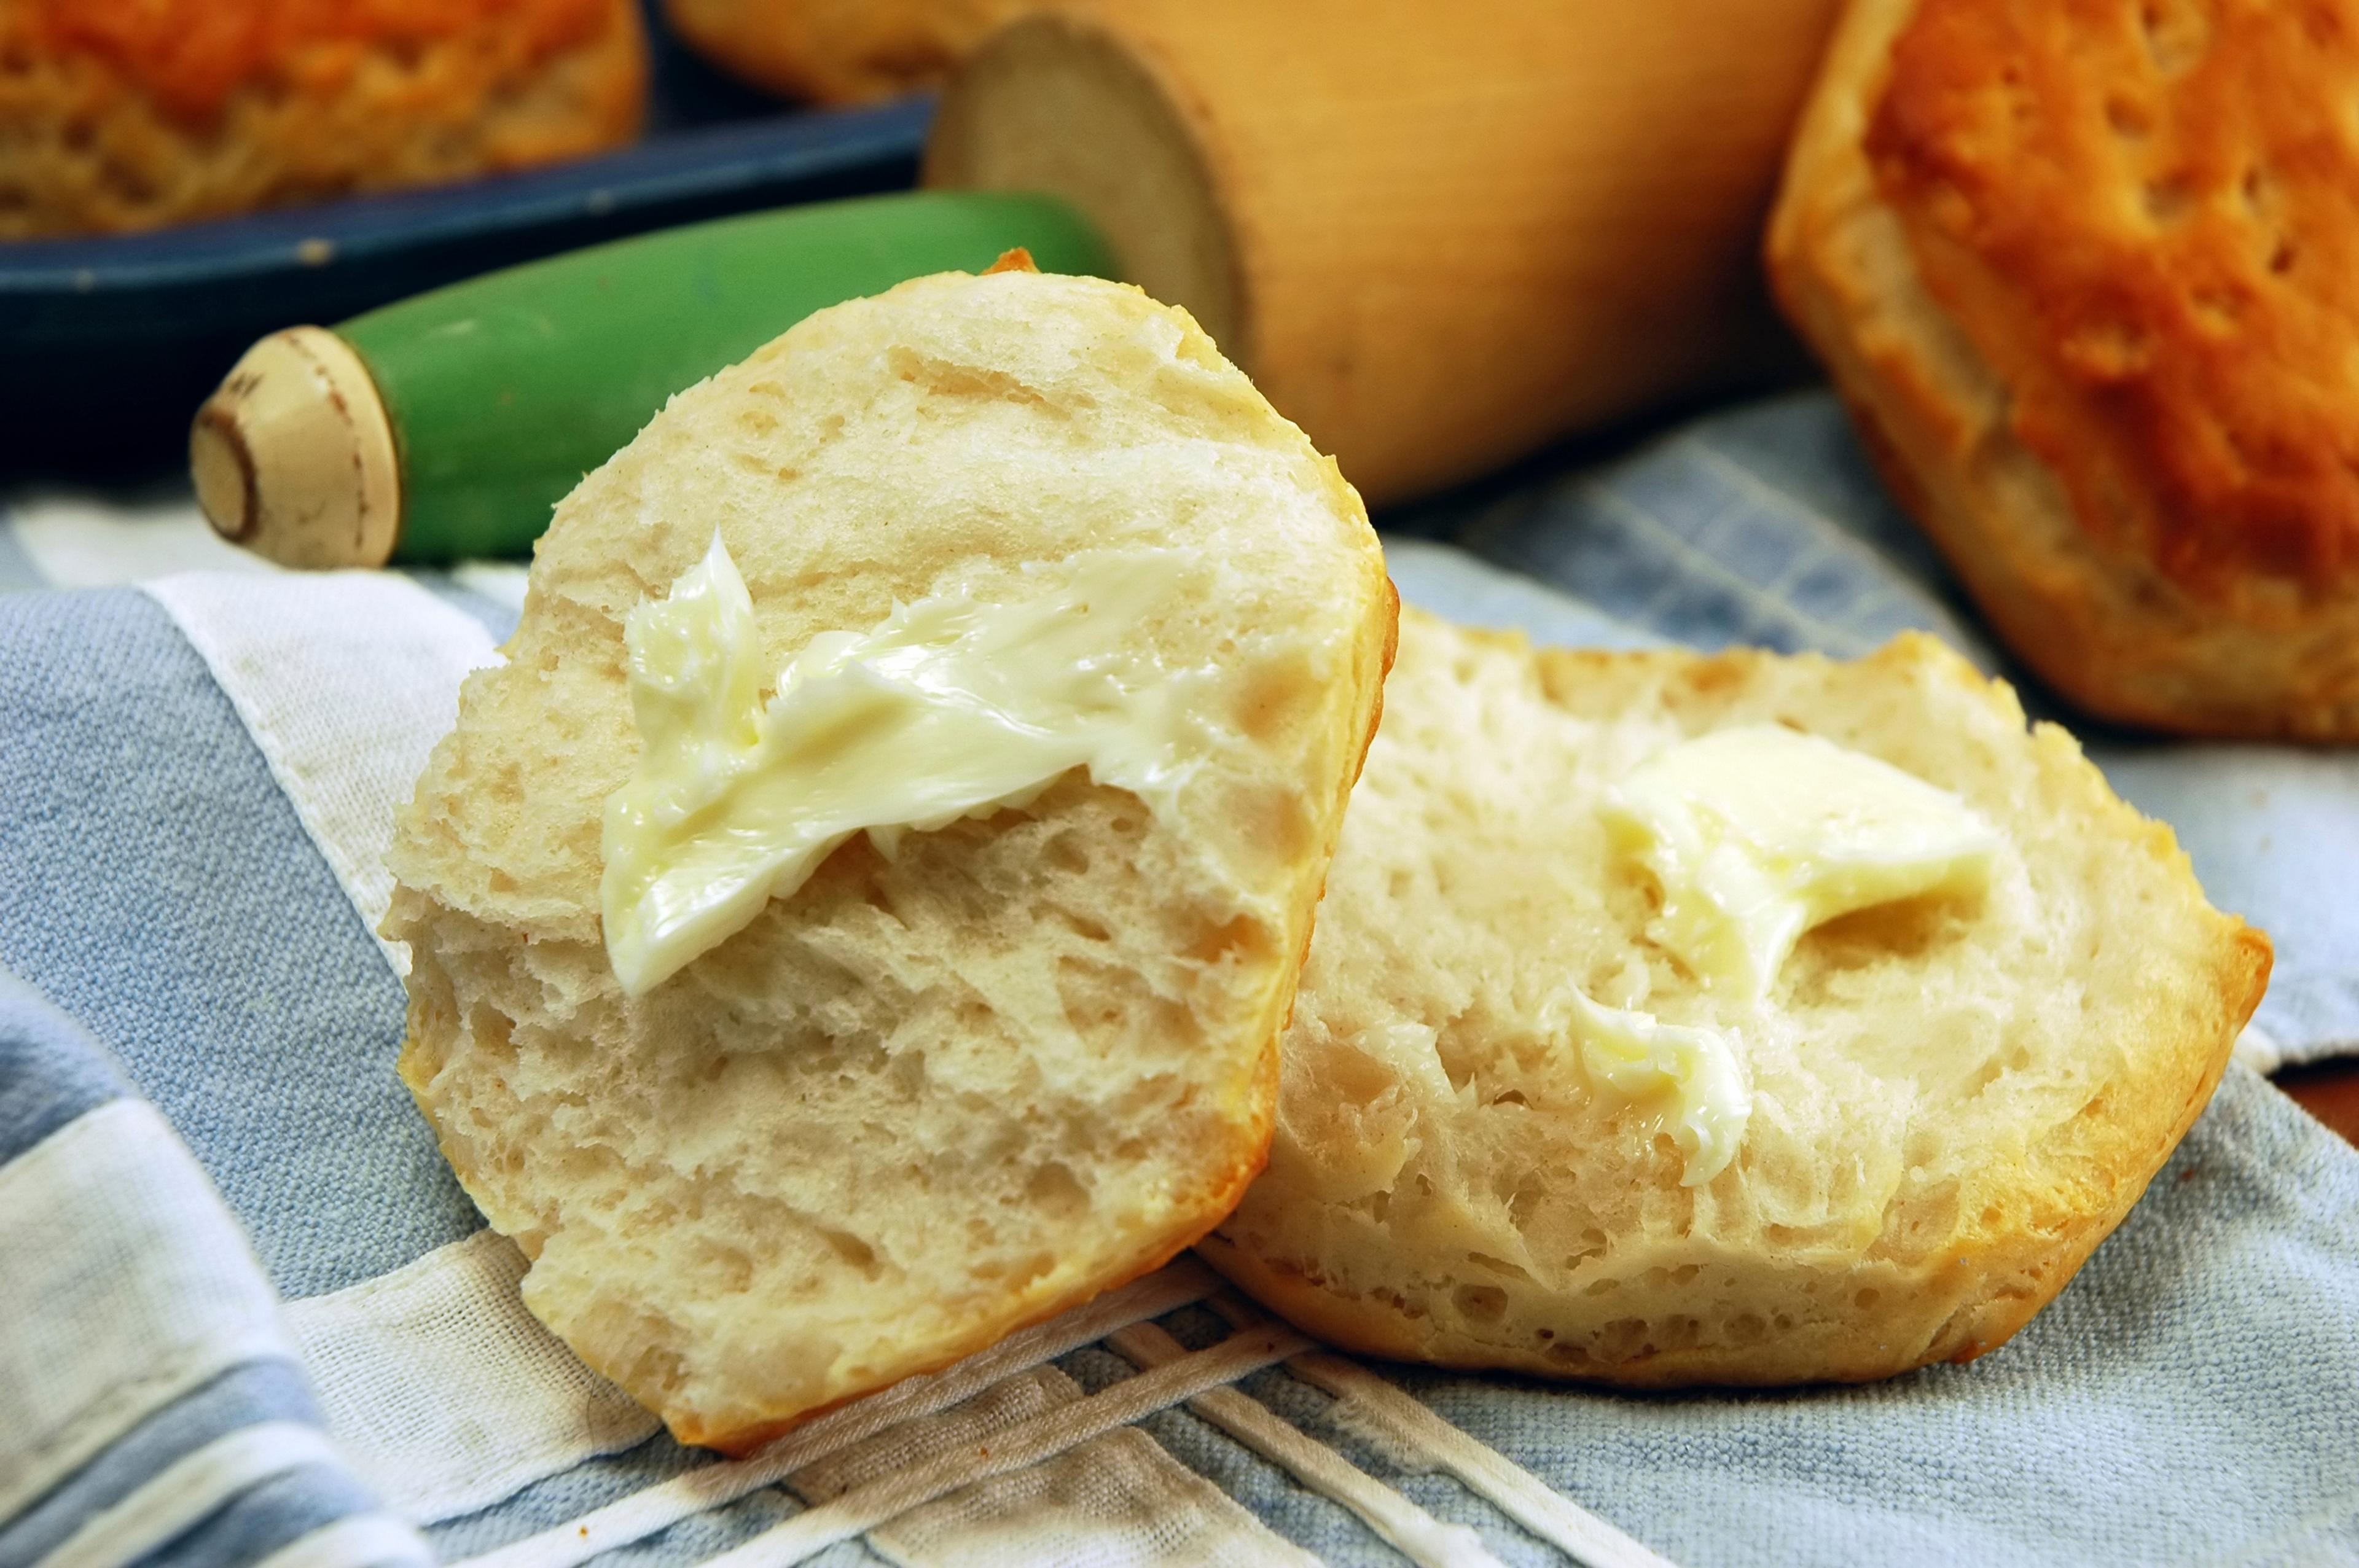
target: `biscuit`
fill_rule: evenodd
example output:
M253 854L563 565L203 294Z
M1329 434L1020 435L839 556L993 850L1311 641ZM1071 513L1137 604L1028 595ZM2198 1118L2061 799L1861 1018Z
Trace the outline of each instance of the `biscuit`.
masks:
M1269 1167L1201 1251L1265 1303L1341 1346L1380 1356L1644 1387L1867 1379L1992 1350L2049 1301L2126 1212L2208 1099L2267 979L2267 939L2208 906L2169 831L2120 803L2063 730L2027 725L2013 695L1932 641L1911 633L1855 664L1751 652L1534 653L1519 637L1469 632L1408 611L1383 719L1334 860L1284 1051L1282 1093ZM1655 939L1660 890L1614 845L1597 808L1608 787L1669 745L1761 723L1798 727L1957 794L2006 839L1982 893L1866 908L1805 934L1761 1000L1704 987ZM1733 1160L1693 1186L1659 1102L1606 1091L1549 1017L1563 989L1736 1041L1753 1102Z
M2184 732L2340 741L2359 737L2359 289L2347 256L2359 240L2359 144L2343 113L2359 84L2359 8L2340 0L2299 7L2232 0L1856 0L1838 32L1793 147L1767 245L1772 277L1789 315L1827 362L1878 463L2009 645L2042 679L2093 715Z
M636 133L645 96L645 45L634 0L463 0L456 5L386 0L365 5L266 4L266 0L172 0L132 5L87 4L85 0L15 0L0 7L0 239L124 232L337 196L439 182L582 155L620 144Z
M737 76L774 92L821 103L853 103L910 92L938 84L967 53L1001 24L1055 0L665 0L665 18L675 31L705 56Z
M1373 726L1395 613L1377 545L1355 493L1186 318L1126 286L1023 272L933 276L815 314L742 362L686 391L559 505L503 666L475 675L397 831L387 935L410 946L408 1036L399 1065L466 1191L531 1260L523 1299L559 1336L692 1443L745 1450L817 1410L953 1360L1165 1261L1223 1216L1263 1162L1276 1096L1277 1045L1343 803ZM1133 636L1191 681L1186 719L1204 749L1160 805L1071 770L1028 802L877 844L854 836L738 931L636 999L615 979L601 925L602 816L640 754L625 674L624 621L702 558L717 529L749 588L766 667L775 672L823 633L863 633L952 585L985 604L1036 593L1028 569L1089 550L1161 551L1163 597Z

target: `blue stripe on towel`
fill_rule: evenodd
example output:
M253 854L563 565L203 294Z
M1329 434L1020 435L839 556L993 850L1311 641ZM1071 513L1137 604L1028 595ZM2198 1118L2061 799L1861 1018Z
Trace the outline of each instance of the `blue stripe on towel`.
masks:
M8 1163L90 1110L130 1091L115 1064L77 1040L52 1005L16 977L0 969L0 1166Z
M1657 644L1660 640L1525 578L1503 573L1447 545L1387 535L1384 540L1387 568L1404 604L1419 607L1473 627L1522 632L1534 645L1594 648L1633 648Z
M273 1348L275 1304L255 1281L245 1317L223 1325L250 1331L235 1340L250 1357L147 1413L71 1471L45 1484L40 1495L0 1525L0 1568L31 1568L114 1509L146 1505L142 1493L176 1465L252 1429L277 1422L323 1430L323 1415L299 1368ZM34 1453L91 1420L103 1421L114 1394L87 1405L92 1365L114 1368L118 1395L143 1382L163 1389L206 1365L202 1342L173 1339L190 1304L158 1281L190 1273L142 1273L149 1264L198 1259L224 1276L252 1280L253 1263L242 1246L222 1249L221 1236L163 1228L150 1250L58 1274L39 1302L80 1339L57 1360L20 1360L0 1382L0 1411L15 1413ZM128 1086L102 1046L71 1019L16 977L0 972L0 1171L5 1171L92 1113L125 1098ZM251 1563L340 1519L379 1513L378 1502L340 1461L310 1458L275 1476L232 1489L203 1515L148 1552L143 1561L181 1568ZM83 1182L125 1179L102 1173L116 1167L83 1162L74 1167Z
M254 1240L273 1281L289 1298L321 1293L377 1276L481 1227L391 1067L402 1033L404 992L209 672L161 609L133 589L0 598L0 712L9 716L8 744L1 748L0 959L103 1039L187 1141Z
M52 1490L28 1510L0 1528L0 1568L39 1562L91 1518L125 1499L172 1464L223 1436L266 1421L294 1421L321 1425L321 1415L299 1369L288 1362L258 1361L233 1368L153 1415ZM364 1491L357 1505L342 1507L328 1518L375 1509ZM356 1491L356 1485L344 1476L339 1497Z
M311 1465L291 1471L241 1492L233 1501L137 1562L136 1568L245 1568L341 1519L377 1512L374 1498L339 1465Z
M2347 750L2155 741L2114 736L2088 741L2086 751L2121 796L2143 811L2172 825L2212 902L2269 930L2277 954L2268 989L2256 1020L2277 1042L2297 1049L2318 1042L2359 1043L2359 974L2351 958L2359 952L2359 904L2349 881L2359 862L2359 756Z
M1912 628L1935 633L1988 668L1995 664L1924 541L1875 490L1838 407L1823 393L1778 399L1684 428L1616 464L1543 481L1492 505L1469 522L1459 541L1490 561L1538 577L1636 627L1707 649L1744 643L1854 657Z
M1696 455L1724 460L1760 482L1763 493L1799 505L1864 543L1943 604L1948 613L1970 622L1973 612L1930 541L1887 493L1833 394L1814 388L1740 406L1685 427L1686 444Z

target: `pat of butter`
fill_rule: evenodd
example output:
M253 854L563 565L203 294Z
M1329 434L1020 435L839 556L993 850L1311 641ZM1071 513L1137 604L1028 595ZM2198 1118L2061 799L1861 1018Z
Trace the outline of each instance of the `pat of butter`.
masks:
M1653 871L1664 896L1657 934L1704 983L1750 1000L1766 996L1795 943L1808 929L1852 911L1935 892L1967 893L1986 888L2002 839L1993 827L1958 797L1878 760L1780 726L1730 729L1671 747L1634 769L1607 796L1602 815L1619 846Z
M706 556L661 600L636 607L626 621L627 672L642 752L634 776L606 802L602 900L607 952L626 994L641 995L748 924L772 897L791 895L832 849L864 829L885 855L896 853L900 834L1025 803L1073 767L1162 806L1198 763L1208 738L1185 700L1201 672L1167 670L1139 648L1136 629L1192 568L1185 551L1103 549L1023 569L1029 596L1012 603L986 603L958 589L899 606L873 632L821 633L786 666L767 704L751 598L718 534Z
M1733 1039L1709 1029L1663 1023L1650 1014L1605 1007L1570 987L1556 999L1551 1026L1573 1038L1592 1082L1632 1100L1665 1094L1670 1101L1666 1122L1684 1158L1683 1185L1706 1184L1729 1164L1744 1137L1752 1109L1752 1092Z

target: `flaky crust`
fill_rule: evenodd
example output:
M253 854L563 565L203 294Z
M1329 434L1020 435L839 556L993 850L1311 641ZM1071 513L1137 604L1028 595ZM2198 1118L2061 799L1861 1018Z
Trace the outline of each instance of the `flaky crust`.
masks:
M2046 1304L2115 1227L2210 1098L2270 967L2267 937L2208 906L2169 831L2123 805L2062 730L2027 725L2011 694L1930 640L1910 634L1856 664L1758 654L1533 652L1518 638L1455 629L1408 612L1381 732L1347 820L1286 1045L1277 1133L1267 1172L1200 1251L1272 1309L1339 1345L1377 1356L1648 1388L1864 1380L1995 1349ZM1960 793L2007 836L2003 865L1981 901L1880 924L1838 923L1804 940L1766 1006L1701 989L1647 937L1647 888L1606 848L1594 806L1622 769L1683 736L1773 719L1828 736ZM1723 1029L1745 1054L1756 1106L1736 1161L1703 1186L1690 1188L1653 1108L1597 1095L1545 1023L1545 998L1561 985L1633 990L1667 1021Z
M825 104L864 102L936 85L995 27L1027 12L1047 8L1056 0L801 0L785 5L764 0L665 0L665 16L674 29L701 53L734 74L776 92Z
M646 93L645 42L633 0L495 0L438 5L387 0L355 5L266 6L257 0L177 0L133 8L85 6L78 0L0 0L0 239L131 231L310 200L453 179L596 152L636 135Z
M1788 313L1827 362L1880 465L2014 650L2064 695L2099 716L2188 732L2337 741L2359 735L2359 297L2346 256L2359 238L2359 157L2330 112L2359 86L2359 13L2347 5L2130 5L2122 0L1855 0L1838 34L1792 150L1767 247L1774 283Z

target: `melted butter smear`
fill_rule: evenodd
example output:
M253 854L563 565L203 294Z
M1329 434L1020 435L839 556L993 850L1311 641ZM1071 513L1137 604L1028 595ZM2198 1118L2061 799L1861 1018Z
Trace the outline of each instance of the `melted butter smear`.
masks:
M750 596L720 536L664 600L639 605L626 621L627 670L642 753L635 776L606 803L602 895L607 952L626 994L641 995L749 923L770 898L791 895L832 849L862 830L889 858L904 834L1024 804L1074 767L1166 810L1211 740L1187 701L1211 672L1167 669L1144 648L1137 631L1193 565L1185 551L1103 549L1023 569L1038 593L1014 604L987 603L958 589L900 606L874 632L821 633L786 666L767 704Z
M1662 913L1650 930L1708 987L1749 1003L1765 1000L1798 939L1810 929L1844 914L1930 893L1970 893L1986 889L2003 838L1960 798L1886 763L1818 738L1767 724L1724 730L1669 748L1632 771L1608 796L1600 812L1618 848L1651 871L1663 891ZM1752 1098L1737 1037L1602 1006L1572 989L1559 999L1556 1027L1576 1043L1592 1082L1629 1098L1666 1098L1666 1122L1685 1156L1685 1184L1706 1184L1732 1161L1749 1120Z
M1682 1185L1701 1185L1731 1163L1749 1120L1753 1099L1734 1036L1706 1029L1662 1023L1650 1014L1602 1006L1573 988L1557 998L1550 1030L1574 1039L1591 1081L1631 1100L1668 1096L1667 1126L1683 1156Z
M1786 958L1805 931L1847 913L1934 892L1966 893L1984 889L2002 840L1995 829L1957 797L1875 758L1777 725L1730 729L1672 747L1633 770L1610 795L1602 814L1617 844L1653 872L1665 895L1658 935L1706 985L1749 1000L1766 997Z

